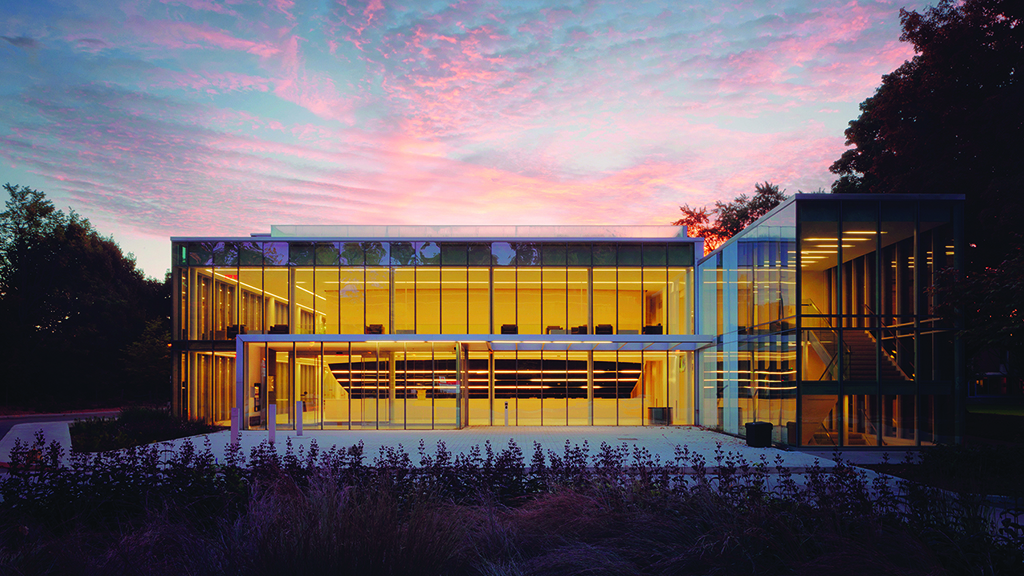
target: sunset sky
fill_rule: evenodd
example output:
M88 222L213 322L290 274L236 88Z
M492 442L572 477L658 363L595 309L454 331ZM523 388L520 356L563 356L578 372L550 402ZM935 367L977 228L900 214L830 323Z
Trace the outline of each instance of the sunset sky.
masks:
M914 54L909 44L899 43L899 8L922 9L925 3L811 0L711 2L489 2L228 0L7 0L0 5L0 181L42 189L60 209L73 208L135 255L147 274L161 279L170 262L170 235L246 235L283 224L667 224L678 217L680 203L703 205L753 191L756 182L770 180L791 192L827 189L834 178L826 169L844 150L843 130L882 78Z

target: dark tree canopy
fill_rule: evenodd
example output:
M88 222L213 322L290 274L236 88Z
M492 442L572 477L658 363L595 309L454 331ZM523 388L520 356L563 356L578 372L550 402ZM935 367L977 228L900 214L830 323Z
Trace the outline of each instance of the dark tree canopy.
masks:
M143 383L124 371L121 350L128 350L154 320L166 323L168 306L164 284L144 278L131 256L124 256L114 240L100 236L88 221L72 211L67 214L55 208L42 192L10 184L3 186L10 196L0 217L0 317L4 322L0 335L0 360L5 368L0 401L50 407L71 406L85 402L116 402L118 398L145 396L140 387L157 386L166 396L169 366ZM153 338L151 326L147 338Z
M680 207L683 217L672 224L687 226L687 234L692 237L703 237L705 241L705 249L708 253L773 209L786 199L785 191L780 191L778 186L767 182L755 184L755 192L752 198L742 194L729 203L717 201L714 208L709 211L706 207L692 207L686 204Z
M965 194L967 199L967 232L969 241L991 250L1008 239L1005 233L1017 228L1019 216L1024 210L1024 86L1021 77L1024 71L1024 3L1019 0L944 0L923 13L901 10L902 41L911 42L917 55L884 78L876 93L860 105L861 115L846 129L847 144L852 146L829 169L840 177L833 185L833 192ZM994 253L993 263L1002 259Z

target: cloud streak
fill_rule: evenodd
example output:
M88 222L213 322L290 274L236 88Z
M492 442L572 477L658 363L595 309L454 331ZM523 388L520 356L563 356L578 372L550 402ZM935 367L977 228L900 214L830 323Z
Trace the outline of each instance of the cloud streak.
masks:
M474 1L399 5L378 0L223 2L207 0L137 0L64 6L41 1L36 7L2 7L0 67L12 81L0 98L0 157L14 176L5 179L37 187L91 219L102 230L124 235L150 275L160 275L167 264L166 235L248 234L278 223L617 223L658 224L675 220L679 203L703 204L751 192L754 184L768 179L793 192L829 186L828 165L844 150L842 130L881 78L913 54L898 38L898 6L882 1L722 3L570 3Z

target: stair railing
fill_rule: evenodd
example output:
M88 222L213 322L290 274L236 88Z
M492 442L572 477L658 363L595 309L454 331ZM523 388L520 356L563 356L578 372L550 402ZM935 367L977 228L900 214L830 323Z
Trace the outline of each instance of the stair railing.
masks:
M913 381L914 375L913 354L902 350L903 344L899 334L900 329L914 326L914 322L886 324L884 317L879 316L881 351L907 381ZM869 315L876 316L874 310L868 305L864 303L863 307Z
M819 317L810 317L804 313L805 322L804 327L809 327L813 329L807 332L810 346L826 366L818 380L825 380L827 375L831 376L830 380L838 380L839 336L837 331L812 301L808 299L803 301L803 306L811 308L813 314ZM843 355L844 374L848 375L851 356L851 349L844 343L841 350ZM819 330L832 336L832 344L822 341L818 334ZM821 324L817 326L807 326L811 323Z

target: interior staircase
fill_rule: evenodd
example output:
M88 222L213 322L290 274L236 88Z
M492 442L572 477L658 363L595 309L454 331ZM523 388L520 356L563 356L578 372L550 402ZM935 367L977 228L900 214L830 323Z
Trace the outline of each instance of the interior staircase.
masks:
M910 380L898 367L891 357L883 352L877 379L875 369L875 351L876 341L867 331L855 330L847 330L843 331L844 344L850 350L848 380L889 381L906 381Z

